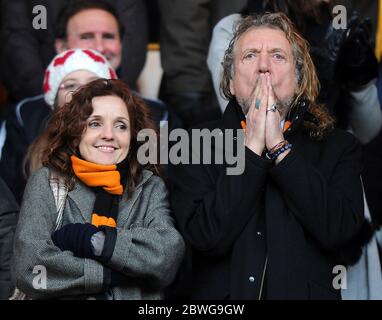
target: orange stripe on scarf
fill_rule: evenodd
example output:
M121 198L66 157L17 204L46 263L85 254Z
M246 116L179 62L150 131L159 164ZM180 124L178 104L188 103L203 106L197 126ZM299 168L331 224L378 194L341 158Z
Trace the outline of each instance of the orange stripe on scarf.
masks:
M91 187L101 187L107 192L111 194L119 195L123 195L123 187L120 182L120 173L116 170L118 166L114 165L101 165L90 162L80 159L72 154L71 159L74 172L79 179L87 185Z
M283 132L285 132L288 128L289 130L290 125L291 127L292 122L290 121L285 121L284 123Z
M99 216L98 214L94 213L92 215L92 224L99 228L100 225L105 226L113 227L115 228L117 224L116 225L116 221L112 218L111 217Z

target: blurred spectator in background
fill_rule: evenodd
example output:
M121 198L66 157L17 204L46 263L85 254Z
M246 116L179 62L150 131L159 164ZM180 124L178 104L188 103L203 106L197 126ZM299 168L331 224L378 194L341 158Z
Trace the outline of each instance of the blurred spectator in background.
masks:
M207 68L206 61L207 52L213 26L223 17L230 13L238 11L247 3L243 0L232 1L192 0L158 0L161 19L160 41L161 59L164 73L159 97L169 105L173 107L184 123L186 128L202 122L219 118L221 114L217 104L215 95L212 88L211 78Z
M132 89L136 89L136 81L143 67L146 55L147 37L147 21L145 1L137 0L17 0L13 1L2 1L1 6L2 23L1 28L1 35L2 43L5 43L2 61L3 79L13 101L18 101L26 97L41 94L44 70L56 54L55 45L56 35L62 39L60 49L72 47L90 48L100 50L111 62L119 75ZM37 15L33 10L37 6L46 7L47 29L34 29L34 20ZM109 43L113 41L111 31L104 31L105 23L111 23L114 28L118 28L122 42L120 49L111 49ZM107 11L102 15L94 14L95 10ZM86 8L93 10L91 14L85 12ZM123 61L120 66L118 60ZM118 22L113 21L114 16Z

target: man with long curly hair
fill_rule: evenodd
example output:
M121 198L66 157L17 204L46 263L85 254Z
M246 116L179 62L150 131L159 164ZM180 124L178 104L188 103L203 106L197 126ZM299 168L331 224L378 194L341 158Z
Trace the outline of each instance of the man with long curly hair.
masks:
M362 185L360 180L361 164L360 146L353 136L334 127L333 120L325 108L316 101L319 85L307 43L298 33L285 14L277 13L244 18L238 25L223 60L222 91L230 101L221 120L207 127L212 130L218 128L227 140L227 129L244 130L245 168L241 175L227 175L225 169L229 164L216 165L195 164L170 167L172 183L172 202L176 220L187 243L188 251L184 269L178 280L183 294L198 299L340 299L340 289L333 286L335 266L352 264L359 259L362 244L367 241L373 231L363 215Z

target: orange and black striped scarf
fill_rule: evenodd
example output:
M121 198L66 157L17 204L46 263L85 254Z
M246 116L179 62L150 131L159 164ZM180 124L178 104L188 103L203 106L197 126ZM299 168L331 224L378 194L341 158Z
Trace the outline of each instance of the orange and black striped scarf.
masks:
M93 188L96 194L96 198L93 209L91 223L97 227L102 226L116 227L117 225L118 210L120 197L123 193L127 178L128 170L128 163L127 159L115 165L101 165L89 162L72 155L71 158L73 170L78 179L91 188Z

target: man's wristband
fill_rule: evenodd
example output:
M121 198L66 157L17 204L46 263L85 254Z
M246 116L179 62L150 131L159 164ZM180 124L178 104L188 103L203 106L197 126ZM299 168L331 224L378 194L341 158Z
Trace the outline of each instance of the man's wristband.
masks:
M287 150L292 148L292 144L291 144L286 140L280 142L269 151L265 154L265 155L267 159L272 161L276 160L278 156Z
M284 146L279 149L273 154L272 153L272 157L271 160L274 161L278 158L277 157L289 149L293 148L292 147L292 144L288 143L288 144Z

